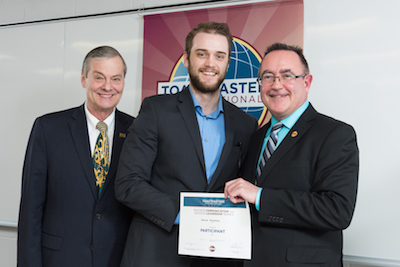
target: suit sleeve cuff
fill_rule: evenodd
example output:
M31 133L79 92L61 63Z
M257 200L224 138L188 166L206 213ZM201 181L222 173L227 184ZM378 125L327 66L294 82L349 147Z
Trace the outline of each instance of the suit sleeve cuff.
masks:
M256 210L259 211L260 209L260 203L261 193L263 188L260 188L257 193L256 197L255 206Z

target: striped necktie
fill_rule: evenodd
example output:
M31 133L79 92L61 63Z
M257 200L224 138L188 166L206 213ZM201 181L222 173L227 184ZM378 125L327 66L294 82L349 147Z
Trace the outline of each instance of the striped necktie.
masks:
M267 162L267 161L275 150L277 142L278 142L278 132L282 129L283 125L281 122L278 122L273 125L268 141L264 150L259 164L257 168L257 179L261 174L262 170L265 166Z
M107 124L103 122L97 122L96 128L100 130L100 133L97 139L94 152L93 160L95 177L96 177L96 186L99 187L99 197L100 195L107 176L109 169L109 146L107 132Z

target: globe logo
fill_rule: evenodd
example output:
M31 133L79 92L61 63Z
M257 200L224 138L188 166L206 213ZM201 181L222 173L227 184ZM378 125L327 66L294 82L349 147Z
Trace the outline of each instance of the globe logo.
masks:
M261 57L255 49L245 41L235 37L233 38L232 53L226 77L220 88L222 96L228 101L234 104L249 114L257 118L259 122L263 121L266 112L259 93L260 89L257 82L258 69L261 61ZM184 65L182 55L175 66L171 74L169 82L158 82L158 94L173 94L183 90L188 84L189 86L190 79L187 68Z

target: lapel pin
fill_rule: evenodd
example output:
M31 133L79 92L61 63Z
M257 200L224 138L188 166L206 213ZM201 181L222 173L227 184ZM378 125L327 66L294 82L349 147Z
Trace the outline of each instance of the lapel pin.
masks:
M291 138L292 136L293 138L297 136L298 134L298 132L297 131L293 131L291 134Z
M122 138L126 138L126 133L119 133L119 137Z

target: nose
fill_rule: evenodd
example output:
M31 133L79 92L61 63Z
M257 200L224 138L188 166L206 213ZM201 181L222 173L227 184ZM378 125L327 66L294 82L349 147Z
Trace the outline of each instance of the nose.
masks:
M110 79L106 79L104 86L104 89L108 91L112 90L112 80Z
M205 65L208 66L213 66L215 65L215 61L214 63L215 59L211 56L207 57L207 58L205 62Z
M271 85L272 89L278 89L282 88L283 84L281 83L280 76L275 76L273 81Z

